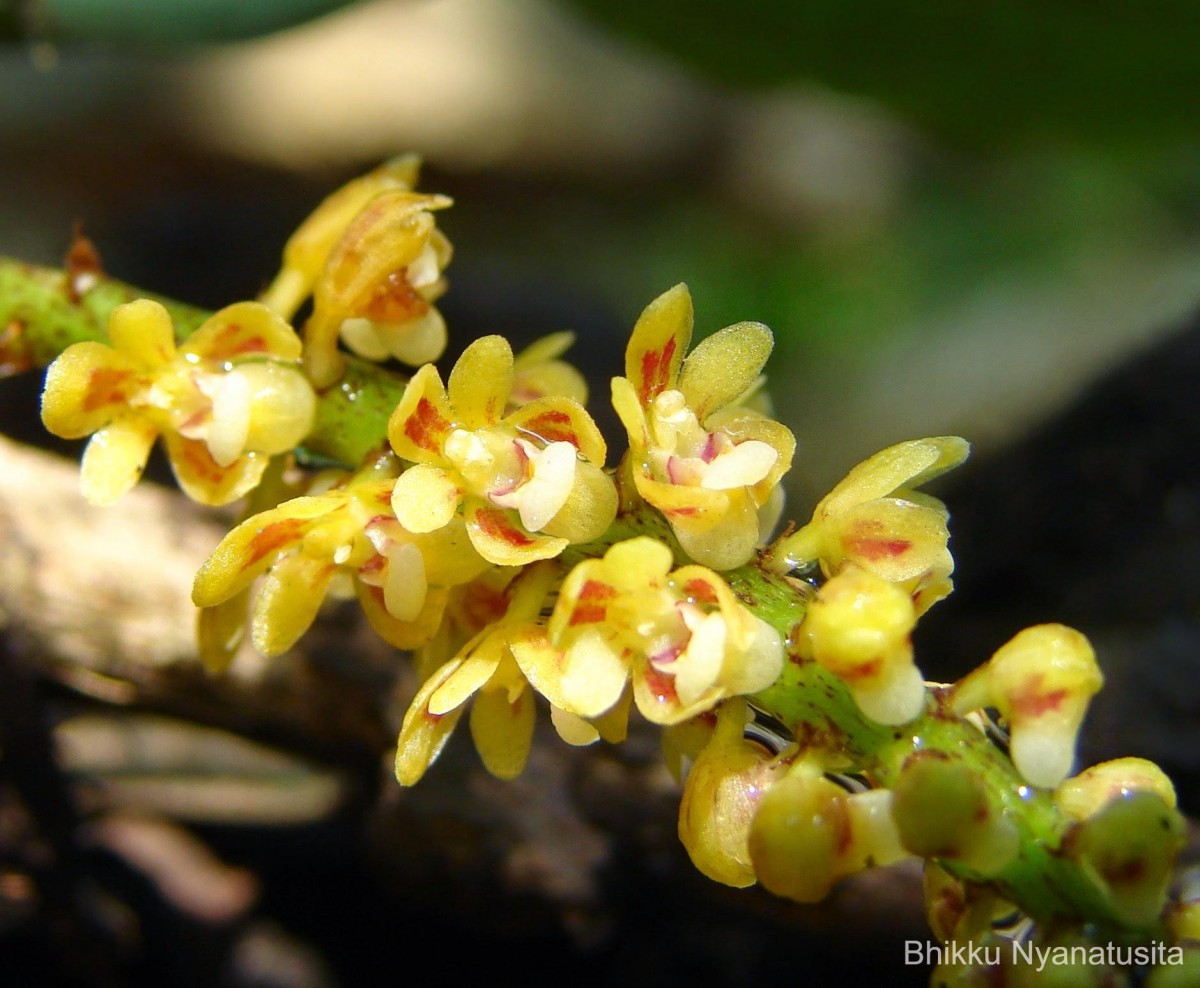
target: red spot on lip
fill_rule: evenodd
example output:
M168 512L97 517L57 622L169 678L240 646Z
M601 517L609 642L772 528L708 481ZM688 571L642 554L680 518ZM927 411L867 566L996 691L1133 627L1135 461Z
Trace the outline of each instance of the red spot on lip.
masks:
M239 356L268 353L269 349L265 339L260 335L242 337L243 327L237 323L229 323L223 326L205 357L220 361Z
M669 384L670 365L677 346L677 339L672 337L664 344L663 349L646 351L642 356L641 365L642 387L641 399L644 405L655 397Z
M404 433L407 438L420 448L435 452L440 450L441 437L449 430L450 424L438 411L429 399L423 396L418 401L413 413L405 420Z
M127 397L126 382L133 377L133 371L104 367L92 369L89 375L87 388L82 404L82 410L90 412L111 404L124 404Z
M294 541L298 540L305 525L305 521L297 518L287 518L270 524L259 530L252 539L249 545L247 558L241 567L243 571L258 562L267 555Z

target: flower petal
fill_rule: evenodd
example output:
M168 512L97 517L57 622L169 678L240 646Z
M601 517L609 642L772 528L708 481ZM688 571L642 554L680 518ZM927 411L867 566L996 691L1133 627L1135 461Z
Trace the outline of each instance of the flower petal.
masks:
M722 329L701 341L685 359L679 378L679 387L698 420L703 423L709 414L735 401L753 385L773 349L773 337L770 330L760 323L742 322Z
M299 554L284 557L266 576L256 599L252 624L252 638L255 648L264 655L271 656L282 654L292 647L312 624L324 599L328 585L337 568L334 564Z
M852 561L890 582L899 583L917 578L930 571L947 576L953 569L953 562L947 549L948 535L945 518L941 513L908 501L892 498L882 498L861 504L830 520L828 526L830 535L835 541L838 566L843 561Z
M404 472L395 482L391 502L392 510L404 528L413 533L433 532L447 525L454 518L462 498L462 492L448 473L439 467L418 463Z
M48 367L43 391L41 414L43 423L52 434L69 439L81 438L103 427L127 409L129 400L141 386L138 373L133 362L104 343L87 341L68 346Z
M85 449L81 470L81 488L84 498L92 504L109 505L134 486L141 475L159 430L143 418L130 415L115 419L112 423L96 432Z
M278 314L263 304L255 302L239 302L226 307L215 313L194 332L180 348L180 352L217 363L236 362L248 359L267 357L290 362L299 362L303 344L294 329Z
M507 511L493 507L479 500L470 500L464 515L470 540L481 556L489 562L502 566L523 565L537 560L555 558L569 545L566 539L529 533L511 520Z
M170 315L162 304L149 299L139 299L116 307L111 313L108 326L109 338L116 349L146 370L154 369L170 361L176 352L173 324Z
M504 690L494 689L481 691L473 701L470 716L470 729L475 745L486 768L494 776L501 779L514 779L522 773L530 750L536 717L536 705L532 691L524 689L511 704Z
M197 573L193 585L192 600L199 607L212 607L236 595L277 560L278 556L297 544L308 527L310 520L331 510L329 499L321 497L299 497L247 519L228 532Z
M902 487L914 488L962 463L969 453L969 444L957 437L934 437L903 442L880 451L854 467L847 475L818 505L814 515L838 515L863 502L891 495Z
M596 717L612 707L620 697L628 677L628 666L621 650L598 628L588 627L573 636L565 654L561 669L560 694L563 701L560 705L566 710L586 718Z
M513 356L509 343L502 336L490 335L476 340L468 346L453 367L447 385L450 403L459 427L474 430L497 424L503 415L513 384Z
M679 284L665 292L647 306L635 325L625 354L625 377L632 383L641 405L645 406L663 390L674 387L684 355L690 342L693 324L693 306L687 286Z
M454 427L454 419L440 375L431 363L417 370L409 382L399 403L390 418L388 426L388 439L395 452L402 458L413 462L440 465L443 461L442 448Z
M204 442L185 438L175 433L165 433L163 437L170 463L179 485L188 496L199 503L215 506L227 504L241 497L257 486L270 459L268 455L249 452L224 467L216 463Z
M406 712L397 742L395 773L400 785L410 786L419 781L442 750L463 711L462 706L444 715L431 714L428 708L429 699L463 662L462 658L453 658L437 669L420 689Z

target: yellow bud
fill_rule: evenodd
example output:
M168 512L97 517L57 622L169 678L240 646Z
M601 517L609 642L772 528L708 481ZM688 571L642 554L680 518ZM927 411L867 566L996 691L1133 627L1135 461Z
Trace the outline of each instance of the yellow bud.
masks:
M910 595L893 584L852 564L826 582L808 609L802 628L814 659L846 682L864 715L883 724L899 724L911 720L922 711L925 695L923 678L914 664L910 635L917 619Z
M826 896L841 873L840 860L843 850L851 841L851 825L846 805L848 793L822 775L799 772L778 780L762 795L749 834L748 845L754 870L763 886L775 894L801 902L817 902Z

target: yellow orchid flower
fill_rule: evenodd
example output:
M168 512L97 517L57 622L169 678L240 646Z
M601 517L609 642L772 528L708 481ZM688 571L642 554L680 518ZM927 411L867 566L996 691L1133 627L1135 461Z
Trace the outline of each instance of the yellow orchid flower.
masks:
M503 617L489 621L455 655L432 671L408 708L398 739L395 765L396 775L402 785L416 784L439 755L469 703L471 710L469 720L473 741L488 772L500 778L514 778L523 771L531 745L536 716L536 696L509 648L512 639L536 629L540 611L559 570L555 564L542 561L524 569L507 587ZM602 736L614 742L624 738L623 726L602 719L594 726L565 711L551 707L551 721L562 738L572 744L586 744Z
M315 395L300 369L301 341L284 319L257 302L236 303L214 314L177 348L170 316L160 303L145 298L115 308L108 325L110 344L94 341L72 344L48 368L42 406L42 420L51 432L67 439L92 435L82 459L82 491L95 504L110 504L139 480L153 443L161 434L173 471L182 489L195 500L210 505L226 504L248 493L259 481L271 456L293 449L310 431L315 411Z
M970 446L959 437L936 437L902 442L877 453L855 467L816 507L811 520L795 533L781 540L771 553L783 568L800 568L818 562L825 575L833 575L851 563L901 587L913 597L918 616L952 591L953 559L948 548L947 510L940 501L914 489L964 462Z
M384 639L398 648L415 648L428 642L439 628L450 587L474 579L487 565L473 550L460 522L429 534L408 533L389 511L394 477L379 476L380 470L368 470L323 493L298 497L247 519L228 533L198 572L193 587L193 601L202 608L213 608L245 591L258 576L266 575L255 601L251 625L253 643L262 654L275 655L288 650L311 625L324 598L340 574L349 577L369 622Z
M472 542L482 557L497 565L519 565L556 556L570 543L589 541L604 533L615 516L618 500L613 482L602 470L606 450L602 436L587 412L575 401L562 396L541 397L504 415L513 386L514 362L510 345L498 335L475 340L456 363L446 388L434 366L425 365L413 376L388 424L388 439L398 455L415 464L397 479L392 504L397 519L411 532L433 532L462 516Z
M725 697L756 692L774 683L782 668L785 652L778 632L743 608L727 585L714 572L692 564L671 572L672 555L664 545L647 536L612 545L603 558L586 560L575 566L563 583L546 631L518 636L509 642L518 664L533 686L559 708L589 720L617 707L631 679L634 702L646 719L659 724L675 724L708 710Z
M796 441L789 429L740 403L759 385L759 375L773 347L771 332L759 323L741 323L727 327L701 342L684 360L693 326L692 302L686 287L680 284L652 302L638 319L625 354L626 375L612 381L612 401L630 440L629 464L637 491L646 501L663 512L684 550L697 562L719 571L745 564L777 520L783 505L779 482L790 466Z

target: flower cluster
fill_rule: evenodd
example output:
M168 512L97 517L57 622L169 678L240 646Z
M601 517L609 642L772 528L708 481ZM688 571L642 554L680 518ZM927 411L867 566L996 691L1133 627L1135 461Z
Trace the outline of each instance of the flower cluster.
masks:
M911 636L923 613L952 590L947 508L917 488L964 461L969 447L955 436L904 441L865 460L816 505L809 522L768 544L779 518L796 439L767 413L762 373L774 341L764 325L738 322L692 345L693 301L682 284L654 299L635 323L610 399L628 438L628 452L612 467L580 373L563 358L574 336L556 332L516 355L500 335L474 340L444 378L435 364L446 343L446 325L436 308L452 248L434 221L448 198L416 191L417 159L403 156L350 183L323 202L286 244L282 269L259 301L227 306L179 343L165 306L145 299L112 310L106 340L70 344L48 368L42 418L56 435L91 438L83 458L83 494L107 504L134 484L160 435L182 489L215 506L249 495L247 510L195 576L202 653L212 668L227 664L247 624L256 649L275 656L298 642L328 596L356 596L369 623L391 646L413 653L419 685L403 717L394 760L397 780L409 786L427 774L464 715L485 768L504 779L524 770L541 705L561 738L574 746L624 740L634 714L661 728L668 762L684 784L678 832L697 868L717 881L816 902L843 877L914 854L926 859L929 920L940 937L992 943L998 919L1018 910L1055 921L1031 935L1048 943L1105 929L1157 930L1183 831L1170 781L1151 763L1126 758L1071 775L1078 729L1103 678L1086 637L1059 624L1027 628L955 685L924 682ZM383 414L338 378L350 367L341 345L370 362L395 358L416 368L409 379L367 366L390 399ZM306 456L282 456L312 437L315 422L321 450L342 458L341 467L311 474ZM1180 904L1171 921L1180 940L1200 927L1200 906ZM367 418L367 441L338 446L338 419ZM312 300L302 336L287 322Z

